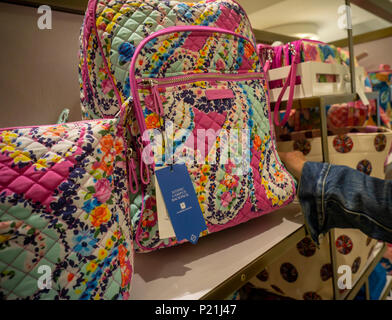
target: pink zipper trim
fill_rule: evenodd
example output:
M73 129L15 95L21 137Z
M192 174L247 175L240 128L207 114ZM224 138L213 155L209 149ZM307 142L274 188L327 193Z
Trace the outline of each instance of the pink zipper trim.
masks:
M141 134L142 136L146 128L145 122L141 105L137 90L137 82L135 76L135 67L138 56L140 52L146 44L152 39L162 35L177 32L181 32L202 31L210 33L221 33L230 34L237 37L245 40L250 43L255 50L254 46L252 41L246 37L231 31L220 28L200 26L174 26L153 33L144 39L137 47L133 56L129 71L130 83L135 110L136 117L137 119ZM147 145L147 142L143 141L143 145Z
M239 2L235 0L230 0L234 3L239 6L239 7L243 12L248 22L248 24L251 28L251 23L246 11L245 11L243 7ZM253 37L253 39L256 43L256 38L254 34L252 27L251 29Z
M91 83L88 70L87 57L87 52L88 40L91 34L91 29L94 28L95 20L95 13L98 0L93 0L89 2L84 22L83 29L82 50L83 56L82 77L83 83L82 83L84 95L84 99L89 102L87 90L87 84L90 89L93 96L94 94L93 89ZM98 107L98 110L103 117L102 112ZM97 34L98 42L100 41Z

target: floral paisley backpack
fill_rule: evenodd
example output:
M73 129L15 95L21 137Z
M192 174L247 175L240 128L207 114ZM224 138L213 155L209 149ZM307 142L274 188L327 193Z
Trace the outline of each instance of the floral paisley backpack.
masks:
M168 237L160 236L157 209L157 190L154 176L158 170L180 158L190 177L206 226L201 236L231 227L283 207L292 201L295 193L295 181L285 169L276 152L269 107L265 96L262 66L255 45L255 39L248 19L242 8L232 0L205 1L191 3L152 0L140 1L126 1L90 0L81 36L80 72L82 111L85 118L103 117L116 114L122 104L130 106L127 116L127 131L132 158L130 162L131 215L134 228L134 243L136 252L146 252L174 245L186 241L175 236ZM229 141L238 131L244 144L239 149ZM213 135L198 135L204 131Z

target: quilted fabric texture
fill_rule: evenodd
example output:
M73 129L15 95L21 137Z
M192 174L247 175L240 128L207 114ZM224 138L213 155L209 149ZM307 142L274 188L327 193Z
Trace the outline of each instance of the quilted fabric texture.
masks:
M185 3L178 1L144 0L90 0L81 32L80 41L80 55L79 76L80 82L82 115L84 119L100 118L115 115L118 111L121 105L130 95L129 71L130 63L136 48L142 40L152 33L165 28L180 25L197 25L223 28L240 34L250 39L255 45L255 40L252 29L246 14L238 4L231 0L203 1L196 3Z
M139 151L142 134L147 129L160 130L163 123L171 122L178 140L174 141L175 153L181 153L184 147L189 151L194 149L193 139L197 130L212 128L216 131L248 130L252 153L247 160L244 152L241 164L227 163L223 165L212 165L210 158L216 155L219 160L222 151L216 145L201 147L207 154L198 153L197 158L206 158L204 165L188 166L208 228L202 235L227 228L274 210L290 202L294 195L295 188L293 179L285 170L275 151L273 138L270 133L269 110L265 99L259 58L255 49L255 39L248 18L240 6L232 0L204 1L196 3L152 0L126 1L90 0L81 34L80 77L83 118L103 117L117 113L121 104L130 102L135 106L128 116L130 146ZM160 239L158 230L154 182L146 181L131 198L131 211L136 251L143 252L177 244L177 239ZM224 79L213 81L198 80L158 87L153 95L152 88L140 87L135 80L193 76L198 75L224 75ZM220 89L228 90L235 96L231 99L208 99L206 91ZM136 169L141 165L140 154L134 159ZM240 175L235 172L245 167L250 172ZM245 76L245 78L226 81L228 77ZM206 31L207 26L217 28L214 32ZM162 103L163 117L157 110ZM183 129L188 129L188 134L180 136ZM148 167L152 178L154 165ZM166 32L168 28L182 31ZM215 142L226 138L218 136ZM146 172L137 172L139 178ZM150 140L150 146L154 147L154 141Z
M0 129L0 299L128 299L131 281L133 271L133 247L130 232L128 185L126 173L126 146L122 136L122 130L117 130L117 120L97 120L56 125L5 129Z
M251 41L239 36L222 31L213 32L207 28L193 31L182 31L182 27L175 27L168 32L148 38L134 59L135 70L131 69L131 84L136 88L133 100L137 116L131 130L134 139L139 140L141 133L146 129L150 136L149 143L154 152L154 164L159 166L168 161L163 153L160 161L161 152L153 135L154 130L166 135L168 122L172 127L173 135L168 137L168 145L173 145L173 158L178 159L184 154L190 155L182 159L187 165L208 229L203 235L225 229L272 211L289 203L293 198L295 190L294 182L281 163L276 153L269 120L270 114L266 101L259 57ZM157 222L155 188L154 183L149 183L144 193L143 208L133 207L132 218L135 228L136 251L148 251L176 244L176 239L160 239ZM228 136L237 130L243 132L249 140L249 154L243 149L239 150L229 142ZM212 129L216 134L211 145L205 147L205 141L195 145L194 138L198 129ZM206 96L208 91L221 92L232 92L232 99L210 99ZM157 109L153 91L157 92L162 105L162 115ZM157 83L154 91L151 86L144 84L143 79L154 79ZM227 146L232 157L226 161L218 161L225 156L223 150Z

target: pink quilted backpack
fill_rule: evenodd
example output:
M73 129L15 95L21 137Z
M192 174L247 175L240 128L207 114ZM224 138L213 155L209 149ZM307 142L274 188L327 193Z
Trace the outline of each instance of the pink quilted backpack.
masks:
M84 118L104 117L116 114L121 106L130 106L127 116L128 141L132 156L129 161L131 198L131 215L134 228L134 243L136 252L146 252L175 245L187 240L175 236L165 237L159 233L156 183L153 178L157 170L172 164L172 159L186 165L206 226L201 236L231 227L283 207L292 201L295 193L295 181L282 164L276 151L270 112L265 93L262 65L257 52L255 39L248 19L242 8L232 0L204 1L197 3L152 0L140 1L126 1L90 0L81 36L80 70L82 110ZM246 142L238 149L229 141L236 131ZM200 136L198 132L205 132L209 130L212 136ZM161 137L165 144L159 143Z

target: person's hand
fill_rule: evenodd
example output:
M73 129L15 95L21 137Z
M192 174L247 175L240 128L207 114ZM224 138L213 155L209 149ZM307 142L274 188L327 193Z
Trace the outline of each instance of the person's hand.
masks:
M279 155L282 161L290 172L291 172L293 176L299 180L301 176L303 167L306 161L306 159L302 152L298 151L295 151L291 152L278 152Z

